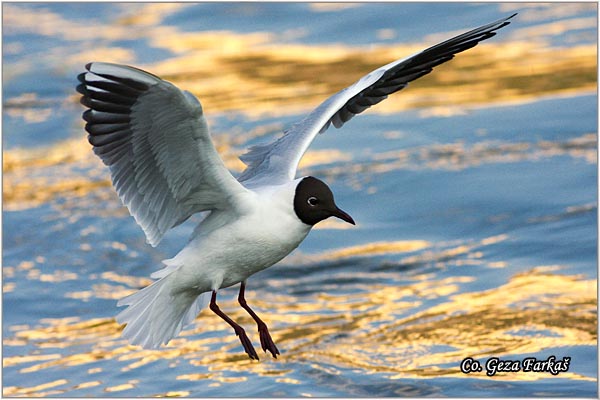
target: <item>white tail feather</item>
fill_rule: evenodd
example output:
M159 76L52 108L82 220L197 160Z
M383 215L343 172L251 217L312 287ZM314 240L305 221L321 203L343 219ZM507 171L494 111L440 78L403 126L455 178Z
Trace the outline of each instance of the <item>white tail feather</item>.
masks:
M207 292L200 295L190 292L179 292L175 295L170 294L168 275L133 294L120 300L116 305L120 306L127 305L128 307L117 315L116 319L119 324L127 323L122 335L132 344L139 345L147 349L156 349L162 344L166 344L181 331L184 326L192 322L200 311L209 303L211 293Z
M206 308L209 304L212 293L210 292L205 292L198 296L196 300L190 307L184 317L182 321L184 326L193 322L202 309Z
M152 273L150 278L158 279L162 278L168 275L181 267L181 263L177 262L174 258L170 259L166 259L161 262L166 265L165 266L165 267Z

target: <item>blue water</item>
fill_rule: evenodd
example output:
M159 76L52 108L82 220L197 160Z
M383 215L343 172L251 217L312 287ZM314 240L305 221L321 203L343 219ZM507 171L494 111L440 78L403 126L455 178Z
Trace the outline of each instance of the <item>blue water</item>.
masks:
M76 396L315 397L597 397L597 157L596 4L382 3L369 4L253 3L158 4L125 3L3 3L3 396ZM275 359L259 350L260 362L248 360L229 326L206 310L168 346L154 352L127 345L115 320L117 300L150 283L149 275L180 250L198 221L197 217L170 232L158 247L152 249L109 185L109 173L86 144L75 80L86 62L97 60L137 65L194 92L203 103L216 144L234 174L242 172L235 160L248 146L272 139L331 94L373 68L466 30L519 11L511 26L369 111L317 138L298 174L318 176L330 184L339 205L356 219L356 228L328 222L315 228L299 248L278 264L248 279L247 301L267 323L282 355ZM462 373L460 362L470 356L483 364L492 357L520 361L530 356L542 360L571 358L569 369L554 376L549 372ZM259 341L251 320L236 303L236 287L219 292L220 307L244 326L256 346Z

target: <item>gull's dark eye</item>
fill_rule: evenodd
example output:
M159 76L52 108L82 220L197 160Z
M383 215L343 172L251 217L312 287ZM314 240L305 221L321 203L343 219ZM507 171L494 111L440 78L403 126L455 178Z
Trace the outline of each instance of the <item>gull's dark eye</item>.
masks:
M316 197L312 196L313 197L309 197L307 201L310 206L316 206L319 202L319 201Z

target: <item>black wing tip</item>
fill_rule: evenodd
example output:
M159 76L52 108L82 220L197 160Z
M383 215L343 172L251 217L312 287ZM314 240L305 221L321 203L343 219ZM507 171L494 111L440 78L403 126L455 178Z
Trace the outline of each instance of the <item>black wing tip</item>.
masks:
M102 64L109 66L137 71L143 74L151 76L158 80L161 80L161 78L138 68L132 67L128 65L104 62L90 62L85 65L85 69L89 72L85 72L79 75L84 79L86 74L90 73L119 85L123 85L131 89L139 91L146 91L152 85L142 79L138 79L125 76L120 76L116 74L102 72L94 69L94 64ZM79 79L82 83L89 83L84 80Z
M82 82L76 86L76 91L84 96L89 95L89 92L84 82Z
M92 123L92 125L95 121L92 110L90 109L85 110L82 115L83 120L89 123Z
M517 13L513 13L513 14L507 17L501 19L491 24L501 24L492 30L494 31L500 29L510 24L513 21L509 21L513 18L519 14Z
M86 83L85 76L88 73L84 72L77 75L77 80L82 83Z
M516 12L511 15L507 17L502 18L491 24L496 24L500 23L505 22L509 23L513 21L508 21L510 20L519 14Z
M93 109L93 106L90 98L87 96L84 94L80 99L80 104L90 109Z

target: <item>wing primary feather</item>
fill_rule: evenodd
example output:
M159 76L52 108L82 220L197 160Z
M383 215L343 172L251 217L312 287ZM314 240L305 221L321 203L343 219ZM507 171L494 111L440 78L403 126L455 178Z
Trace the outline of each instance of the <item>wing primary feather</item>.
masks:
M117 114L130 114L130 105L125 105L117 103L101 101L93 98L89 96L83 96L80 101L82 105L97 111L110 113Z
M118 131L127 130L129 129L129 124L125 123L109 124L102 124L90 123L88 122L85 127L85 129L89 134L94 136L99 135L103 135L111 133Z
M185 93L170 83L139 69L122 65L95 62L86 65L87 72L79 73L76 91L82 95L81 104L87 108L82 116L94 153L109 167L113 184L121 200L144 232L149 243L155 247L169 229L185 220L195 213L219 208L237 210L239 194L247 191L227 170L212 143L199 101L190 93Z
M471 30L432 46L412 56L392 62L369 73L350 86L344 89L327 99L301 121L295 124L280 137L270 144L252 147L241 159L248 166L238 179L246 185L256 184L267 178L272 182L289 180L294 178L299 161L316 135L327 130L332 123L337 129L356 115L385 99L389 95L403 89L411 82L431 72L433 68L452 59L455 55L476 46L480 42L495 36L497 31L509 24L517 13Z
M129 135L131 135L131 132L127 130L120 131L115 131L110 133L99 135L89 135L88 139L89 143L95 146L100 147L112 142L120 141L129 139Z
M89 109L83 113L83 119L88 122L95 123L103 124L124 123L129 123L130 119L129 115L125 114L117 114L105 112L98 111L93 109Z
M150 85L147 83L143 82L130 78L121 77L109 74L105 74L97 72L94 72L94 74L101 77L109 80L123 85L130 88L143 92L149 89Z
M144 91L133 88L129 86L119 84L115 82L107 81L93 81L85 81L85 85L88 86L87 90L90 90L90 88L95 88L103 90L112 93L122 95L128 97L137 98ZM84 76L89 73L83 73Z
M90 139L90 144L94 145L96 149L97 149L101 152L98 154L107 154L114 150L118 150L123 148L129 141L128 134L116 140L110 141L106 141L101 145L95 145Z
M82 94L91 99L98 100L106 102L111 103L130 106L134 104L137 99L133 96L122 95L101 90L88 89L84 84L77 85L77 91Z

